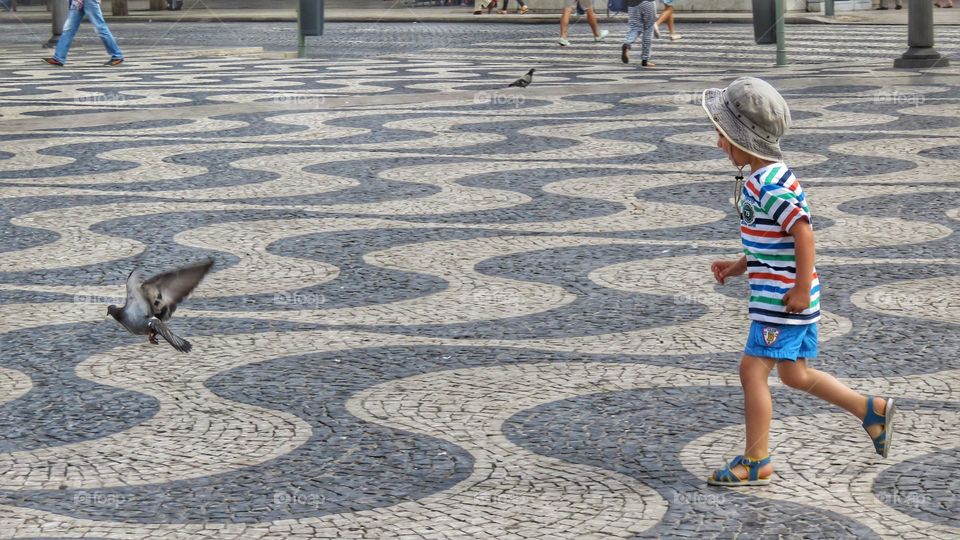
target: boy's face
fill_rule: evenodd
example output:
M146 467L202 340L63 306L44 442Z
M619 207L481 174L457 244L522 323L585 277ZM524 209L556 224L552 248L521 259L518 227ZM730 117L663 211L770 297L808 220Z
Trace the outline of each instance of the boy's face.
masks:
M721 149L726 154L728 158L735 166L740 167L745 166L749 164L749 157L743 152L731 144L727 138L717 129L715 128L717 135L717 147Z

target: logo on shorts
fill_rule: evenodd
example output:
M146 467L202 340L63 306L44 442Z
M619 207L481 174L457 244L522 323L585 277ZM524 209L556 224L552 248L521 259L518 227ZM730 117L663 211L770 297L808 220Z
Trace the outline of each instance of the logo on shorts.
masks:
M745 201L741 204L740 213L741 219L747 224L753 224L755 220L755 211L753 205L749 201Z
M779 328L773 327L764 327L762 331L762 335L765 342L767 346L771 346L775 344L779 336L780 332Z

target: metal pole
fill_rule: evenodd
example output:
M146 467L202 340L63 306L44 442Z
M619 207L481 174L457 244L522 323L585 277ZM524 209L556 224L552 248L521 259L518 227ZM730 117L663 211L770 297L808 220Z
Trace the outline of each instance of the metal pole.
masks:
M908 43L909 49L899 58L894 61L894 68L916 68L947 67L949 63L948 59L941 56L934 48L933 6L931 0L909 0L908 25Z
M303 58L305 55L305 37L303 33L303 28L302 26L300 2L298 0L297 11L297 16L298 20L297 24L298 34L298 58Z
M834 0L825 0L825 15L831 17L835 16L835 9Z
M44 45L49 48L55 47L59 40L68 13L69 3L70 0L50 0L52 23L52 35Z
M777 47L776 54L776 66L785 66L787 62L786 57L785 41L784 22L784 0L775 0L775 27Z

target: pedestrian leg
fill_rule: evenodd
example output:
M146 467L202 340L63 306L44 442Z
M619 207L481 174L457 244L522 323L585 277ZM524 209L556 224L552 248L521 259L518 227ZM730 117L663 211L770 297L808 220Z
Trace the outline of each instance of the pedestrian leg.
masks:
M69 52L70 47L85 14L84 8L78 9L70 9L61 32L61 35L57 43L53 58L61 63L66 63L67 56Z
M638 7L640 10L640 18L642 22L642 53L641 55L642 65L651 67L656 64L649 62L651 54L653 35L653 28L657 17L655 2L650 0L641 2Z
M100 0L85 0L84 6L90 20L95 27L98 34L112 60L122 60L124 56L108 27L102 13L101 9Z

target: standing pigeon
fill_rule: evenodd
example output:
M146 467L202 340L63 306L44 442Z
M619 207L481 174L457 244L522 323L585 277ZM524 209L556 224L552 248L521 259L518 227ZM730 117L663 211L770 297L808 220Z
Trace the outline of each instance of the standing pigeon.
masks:
M536 70L532 68L522 77L512 83L507 87L517 87L524 88L528 86L532 82L533 74Z
M190 343L174 334L165 323L175 311L179 302L186 298L199 283L214 264L211 259L201 263L158 274L145 280L140 270L136 269L129 274L126 283L127 295L125 304L122 308L112 305L108 306L108 313L131 333L138 335L148 334L149 343L158 344L157 333L161 336L177 350L181 352L188 352L193 348Z

